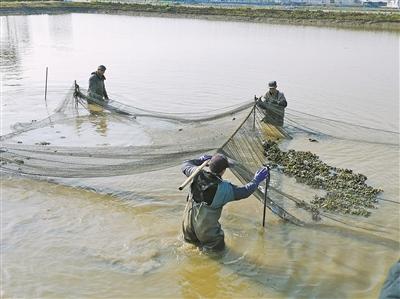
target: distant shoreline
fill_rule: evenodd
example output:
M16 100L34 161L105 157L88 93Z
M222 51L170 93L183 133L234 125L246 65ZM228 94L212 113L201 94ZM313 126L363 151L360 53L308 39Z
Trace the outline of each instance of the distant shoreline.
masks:
M147 16L220 20L226 20L264 23L327 27L345 28L363 30L373 30L396 31L400 32L400 11L393 9L392 11L386 10L372 10L328 9L325 7L318 8L314 7L310 8L304 7L293 8L275 7L217 6L194 6L175 4L171 5L163 4L114 3L104 2L73 2L51 1L31 1L27 2L12 1L8 2L1 2L0 7L0 15L62 14L69 13L98 13L143 16Z

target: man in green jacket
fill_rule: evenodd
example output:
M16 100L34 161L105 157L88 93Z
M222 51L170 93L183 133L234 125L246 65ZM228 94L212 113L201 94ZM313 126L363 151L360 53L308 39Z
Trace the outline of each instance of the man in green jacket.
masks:
M104 65L100 65L97 70L96 72L92 72L90 77L89 79L89 83L88 94L90 98L93 98L99 101L108 101L108 97L105 86L104 82L106 79L104 75L106 68Z

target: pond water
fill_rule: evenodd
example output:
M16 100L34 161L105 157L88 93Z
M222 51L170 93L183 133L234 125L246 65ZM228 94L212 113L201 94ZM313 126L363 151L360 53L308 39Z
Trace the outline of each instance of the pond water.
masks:
M116 176L112 182L121 189L134 191L135 196L127 200L46 182L14 177L2 176L1 197L2 296L7 297L105 297L110 298L137 297L173 297L376 298L389 268L399 257L399 145L329 138L311 144L305 136L299 136L285 146L315 152L328 164L352 169L367 176L369 185L384 189L381 202L369 218L347 217L352 224L357 223L365 229L325 222L302 228L282 222L271 213L267 214L267 229L261 228L262 206L253 198L228 205L224 210L221 222L225 230L227 249L222 258L213 258L184 243L180 236L181 218L186 196L175 189L183 180L178 166L159 171L130 176L129 182ZM106 84L110 97L129 105L157 111L187 113L216 109L245 102L266 91L268 81L277 80L279 89L285 93L291 110L381 130L399 132L399 34L394 33L233 22L94 14L65 14L61 15L1 16L1 135L10 133L14 124L44 119L61 103L75 81L86 88L89 75L100 64L107 65ZM114 118L87 116L64 122L23 136L24 142L49 141L63 145L101 146L146 144L148 136ZM44 99L46 66L49 70L47 103ZM64 139L53 134L55 130L62 132ZM92 179L93 184L101 184L101 180ZM229 173L227 178L237 182Z

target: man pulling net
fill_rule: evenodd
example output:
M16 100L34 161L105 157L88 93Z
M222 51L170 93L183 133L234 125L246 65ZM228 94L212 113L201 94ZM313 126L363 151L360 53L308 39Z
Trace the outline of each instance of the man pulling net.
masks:
M219 222L223 207L229 202L246 198L250 196L257 188L259 184L269 176L269 170L265 167L260 168L255 174L253 179L248 183L241 187L236 186L229 182L222 179L226 169L230 166L227 158L221 154L217 154L213 156L205 155L197 159L185 161L181 169L188 178L196 171L198 166L209 160L209 171L201 170L195 175L191 184L186 207L184 212L182 228L185 241L195 245L206 251L210 250L217 251L223 250L225 246L224 237L224 232Z
M262 108L266 116L263 121L277 126L283 126L284 120L284 113L287 106L287 102L284 94L277 89L277 82L272 80L269 84L269 91L262 97L255 99L258 107Z
M97 71L91 73L91 78L90 76L89 81L88 96L102 102L104 101L108 101L109 100L104 81L106 80L104 74L107 68L103 65L99 65L101 66L98 66ZM90 100L87 101L90 102Z

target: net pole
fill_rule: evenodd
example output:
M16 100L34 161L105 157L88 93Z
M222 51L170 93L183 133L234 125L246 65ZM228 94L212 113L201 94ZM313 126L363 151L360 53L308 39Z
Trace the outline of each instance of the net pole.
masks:
M78 106L78 99L77 94L78 90L78 86L76 82L76 79L74 82L74 94L75 104L75 108L79 107Z
M256 103L254 103L253 110L253 131L257 130L256 129Z
M265 182L265 185L264 200L263 215L263 219L262 224L264 228L265 226L265 221L267 201L267 190L269 185L269 181L270 179L269 175L268 175ZM269 168L268 166L268 170L269 172Z
M48 67L46 67L46 71L45 86L45 98L46 108L47 106L47 90L48 74Z

